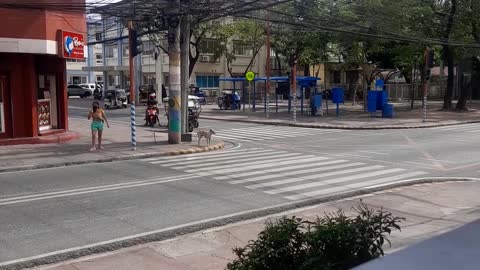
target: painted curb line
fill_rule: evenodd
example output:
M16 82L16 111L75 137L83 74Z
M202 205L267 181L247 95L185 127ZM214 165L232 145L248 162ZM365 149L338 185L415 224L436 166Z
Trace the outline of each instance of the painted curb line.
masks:
M452 126L468 124L480 123L480 120L476 120L460 121L456 123L436 123L424 125L415 125L401 126L395 125L373 126L366 126L360 127L341 125L332 125L304 123L279 122L275 122L260 120L236 119L227 119L219 117L202 116L201 119L222 121L237 122L258 124L278 126L285 126L306 128L329 129L361 130L382 130L415 129L421 129L439 127Z
M156 153L154 152L137 154L125 155L116 157L102 158L94 160L86 160L57 163L48 164L30 165L20 166L14 167L0 168L0 173L14 172L27 171L41 169L55 168L60 167L64 167L97 163L107 163L119 161L123 161L139 159L159 157L181 155L208 152L224 149L225 145L224 141L221 141L213 145L207 146L198 146L192 147L188 149L177 150L160 153Z
M436 177L438 178L419 178L401 181L396 183L379 185L364 189L320 198L309 199L287 203L271 207L256 209L209 219L205 220L144 233L133 236L125 237L120 240L105 241L100 243L88 245L81 247L68 249L63 252L54 252L42 255L0 263L0 270L17 270L66 261L76 259L90 255L109 252L146 243L168 240L176 237L197 232L224 226L243 221L265 217L271 215L278 214L296 209L330 202L337 201L389 190L396 188L422 184L453 182L480 182L480 179L474 178Z

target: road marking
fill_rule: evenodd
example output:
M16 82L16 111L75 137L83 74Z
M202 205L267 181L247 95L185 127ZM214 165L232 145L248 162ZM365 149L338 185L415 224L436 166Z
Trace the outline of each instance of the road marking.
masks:
M271 194L276 194L283 193L300 190L317 187L327 185L333 182L340 182L360 179L377 176L387 174L403 171L406 169L395 168L397 169L391 169L374 172L367 173L358 175L349 176L341 178L338 178L332 181L325 181L309 183L293 186L265 191L266 193ZM382 165L378 167L383 167ZM374 167L376 166L371 166Z
M300 176L293 178L281 180L258 184L247 186L247 188L254 189L286 184L294 182L301 182L306 180L329 176L336 175L347 174L353 172L357 172L372 169L372 167L368 167L366 168L361 168L346 170L342 170L329 173L319 174L318 175ZM317 168L300 172L284 173L277 175L268 176L252 178L244 180L247 182L250 182L270 179L301 174L306 173L312 173L332 170L337 169L341 169L365 165L364 163L359 162L357 163L353 163L340 165L336 166L332 166L321 168Z
M437 168L441 170L446 170L446 168L444 166L425 150L420 146L412 139L409 137L404 135L404 137L410 145L411 145L426 158Z
M206 163L210 165L214 168L219 168L217 169L225 168L229 168L233 165L240 165L239 160L237 159L232 159L234 160L229 160L211 163L207 162L197 162L194 164L185 164L179 163L173 165L180 165L176 167L172 167L172 169L178 169L180 170L184 168L205 168L209 166L204 163ZM270 155L266 155L258 157L248 157L249 164L250 164L256 160L255 164L264 162L265 161L269 162L272 158L279 158L296 157L300 156L296 153L288 153L284 154L275 154L274 156Z
M161 178L139 181L124 183L92 187L52 192L36 194L21 196L0 199L0 206L35 201L78 195L94 193L129 188L160 184L179 181L190 180L199 177L194 175L188 176L178 176L167 178Z
M216 152L216 156L215 154L203 155L192 155L187 157L181 158L181 156L177 156L177 158L176 158L169 159L164 157L142 160L149 162L153 164L163 163L167 164L169 163L173 163L185 161L204 160L212 157L217 158L221 158L239 155L251 154L272 153L275 151L273 150L257 150L255 151L238 151L220 152Z
M380 183L392 182L408 178L428 174L425 172L412 172L379 179L351 184L346 184L342 186L335 187L304 193L296 195L288 196L285 198L291 200L296 200L309 198L317 196L320 196L341 191L345 191L352 190L358 188L367 188L371 185L374 185Z
M436 165L423 163L416 162L402 161L402 163L417 165L421 166L425 166L437 169L439 168L435 166Z
M341 153L337 154L333 154L338 156L353 157L368 158L372 158L369 156L358 155L352 154L344 153Z
M275 173L292 170L298 170L306 168L310 168L313 166L319 166L335 164L341 163L348 162L347 160L333 160L329 161L311 164L306 164L290 166L283 166L279 168L269 169L266 170L252 171L244 173L236 174L233 176L222 176L214 177L215 180L227 180L232 178L236 178L247 177L261 174L270 173Z
M368 153L372 154L381 155L390 156L390 154L378 152L370 151L356 151L359 152L364 153Z
M146 162L152 161L167 160L165 161L184 160L190 160L211 156L219 156L230 155L238 153L245 153L266 152L272 152L275 150L269 150L263 149L256 148L252 149L241 149L233 151L231 150L218 151L202 153L198 153L182 155L174 156L165 156L153 158L142 159L141 161L148 161Z
M457 164L459 162L450 161L442 160L438 160L437 158L437 161L445 163ZM420 159L428 161L431 161L427 158L420 158Z
M269 163L256 165L247 167L240 167L227 169L217 170L203 170L201 169L193 170L190 172L203 176L209 176L225 174L242 172L243 171L249 171L273 167L278 166L282 166L296 164L300 163L304 164L309 162L311 167L311 162L320 161L328 159L324 157L315 157L307 158L303 157L296 160L292 160L280 162L274 161Z
M293 178L264 183L257 187L272 187L291 183L300 182L304 182L308 180L316 180L322 178L341 175L366 171L379 169L383 169L385 167L377 164L373 166L369 166L351 169L345 170L336 171L327 173L317 174L300 177ZM314 184L316 183L305 183L307 184L302 184L294 186L290 186L267 191L267 193L271 194L284 193L277 191L284 189L290 191L290 189L294 190L301 189L303 189L299 187L306 185Z
M257 158L265 156L271 157L273 153L257 153L255 154L247 154L237 155L215 158L204 158L200 159L183 161L167 162L161 163L163 167L164 166L176 166L181 165L178 167L172 167L175 169L180 169L186 165L196 165L203 166L210 163L215 162L216 165L227 162L232 160L236 162L241 158L248 158L249 161L253 158ZM289 153L285 151L275 152L275 156Z

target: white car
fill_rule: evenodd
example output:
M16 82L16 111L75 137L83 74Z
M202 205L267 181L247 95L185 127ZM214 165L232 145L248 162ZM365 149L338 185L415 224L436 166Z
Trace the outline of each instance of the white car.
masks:
M94 83L87 83L83 84L78 84L83 88L89 89L93 92L96 88L96 84Z
M82 86L78 85L68 85L67 88L67 93L69 97L72 96L78 96L82 98L88 97L92 95L94 91L88 88L83 88Z

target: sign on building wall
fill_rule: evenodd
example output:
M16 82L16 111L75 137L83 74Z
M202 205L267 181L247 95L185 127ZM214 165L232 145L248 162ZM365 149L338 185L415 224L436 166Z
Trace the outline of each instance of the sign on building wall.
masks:
M84 35L82 34L71 32L66 31L62 31L61 40L59 45L62 49L62 55L64 58L79 59L84 59L84 52L85 48L84 39Z

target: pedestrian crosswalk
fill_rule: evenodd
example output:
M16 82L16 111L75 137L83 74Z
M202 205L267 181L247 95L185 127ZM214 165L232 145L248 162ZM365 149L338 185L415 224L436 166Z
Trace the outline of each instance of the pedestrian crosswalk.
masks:
M220 182L243 187L247 189L260 191L270 195L281 196L289 200L299 200L343 193L360 189L407 180L424 176L429 173L422 171L414 171L382 165L369 164L363 161L353 161L343 158L336 158L332 156L321 156L278 150L258 148L251 149L240 149L221 152L188 155L183 156L152 158L142 160L151 164L181 171L181 172L206 177Z
M438 127L432 128L436 130L447 131L459 132L470 133L480 133L480 123L471 123L473 124L455 125Z
M348 130L332 129L318 129L302 128L279 126L261 126L257 127L235 128L228 129L216 130L216 137L225 140L229 141L246 142L254 142L270 140L292 138L305 136L326 135L344 132L348 132Z

